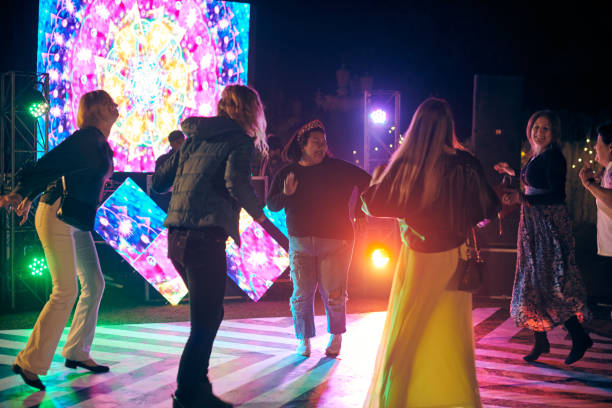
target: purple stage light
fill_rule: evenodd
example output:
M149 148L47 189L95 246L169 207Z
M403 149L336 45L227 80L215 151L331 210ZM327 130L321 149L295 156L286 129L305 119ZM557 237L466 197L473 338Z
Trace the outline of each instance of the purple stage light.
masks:
M380 109L375 109L377 110L372 111L369 116L373 123L379 125L385 124L387 121L387 114L384 110Z

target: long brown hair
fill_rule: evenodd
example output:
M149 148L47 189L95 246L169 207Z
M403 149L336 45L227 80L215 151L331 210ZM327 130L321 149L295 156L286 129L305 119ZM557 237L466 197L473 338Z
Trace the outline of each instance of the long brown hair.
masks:
M268 148L265 131L267 125L261 100L256 90L247 86L239 85L230 85L225 87L218 102L217 107L218 115L228 117L234 120L244 129L247 134L255 139L255 147L262 153L267 154Z
M410 200L418 200L420 209L432 203L438 195L444 169L440 160L442 156L451 152L453 148L462 148L455 137L452 113L449 105L445 100L437 98L428 98L417 108L410 125L399 148L394 153L384 171L375 182L379 183L383 181L391 183L390 196L397 200L400 205L406 204ZM417 198L414 194L416 186L422 187L422 193Z

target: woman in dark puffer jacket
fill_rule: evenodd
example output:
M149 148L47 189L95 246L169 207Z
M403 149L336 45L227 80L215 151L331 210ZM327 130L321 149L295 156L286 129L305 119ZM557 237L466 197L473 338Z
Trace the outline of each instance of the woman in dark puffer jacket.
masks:
M225 88L218 103L218 117L190 117L181 123L182 130L189 136L183 146L156 171L153 177L153 189L159 192L168 191L173 185L173 192L164 226L169 227L168 256L187 284L190 292L191 331L181 358L177 378L177 390L174 396L174 407L227 407L232 406L214 395L207 374L213 342L223 317L223 302L226 278L226 263L225 246L228 235L240 246L238 226L239 212L242 207L259 223L266 221L263 208L250 183L250 164L255 148L265 153L267 149L265 134L266 122L258 92L246 86L234 85Z

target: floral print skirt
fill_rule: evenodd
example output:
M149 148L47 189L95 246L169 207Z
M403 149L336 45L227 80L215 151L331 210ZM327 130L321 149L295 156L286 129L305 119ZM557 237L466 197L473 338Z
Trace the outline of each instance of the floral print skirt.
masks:
M518 233L516 271L510 312L517 325L536 331L548 331L575 315L582 322L589 314L586 304L586 290L575 260L575 245L571 223L566 205L536 205L522 204Z

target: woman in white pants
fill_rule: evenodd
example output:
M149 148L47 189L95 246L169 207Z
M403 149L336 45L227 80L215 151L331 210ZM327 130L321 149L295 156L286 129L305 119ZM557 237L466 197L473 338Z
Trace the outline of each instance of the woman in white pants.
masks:
M22 224L26 221L32 200L43 191L35 218L35 226L44 250L53 286L51 295L40 314L25 348L17 356L12 370L21 376L25 383L41 390L46 388L37 375L46 375L78 293L77 277L81 286L80 295L71 326L62 354L66 359L65 365L70 368L82 367L93 372L107 372L110 367L97 364L89 354L96 326L99 306L104 288L104 280L91 233L94 224L95 210L99 202L105 181L113 172L112 151L107 140L111 129L118 117L118 107L107 92L98 90L83 95L80 101L77 122L79 129L34 164L23 168L17 176L17 185L11 193L0 197L0 206L9 210L14 209L17 215L22 216ZM77 203L77 210L70 214L67 206L61 207L64 211L63 222L57 215L64 191L70 199Z

